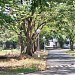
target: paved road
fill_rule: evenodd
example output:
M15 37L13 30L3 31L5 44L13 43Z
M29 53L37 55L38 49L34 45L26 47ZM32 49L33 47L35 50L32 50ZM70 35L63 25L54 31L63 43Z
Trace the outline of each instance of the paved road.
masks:
M48 70L44 71L37 72L28 74L17 74L20 75L75 75L75 64L74 66L75 62L75 57L71 56L63 51L66 51L63 49L64 50L60 49L62 50L58 49L57 49L55 50L49 50L48 59L47 57L47 62Z
M64 50L66 49L57 50L59 49L55 50L50 50L49 53L47 60L47 64L48 68L47 72L49 72L50 74L47 73L47 75L71 75L75 75L75 64L74 66L75 62L75 57L72 56L64 52L65 51L68 49Z

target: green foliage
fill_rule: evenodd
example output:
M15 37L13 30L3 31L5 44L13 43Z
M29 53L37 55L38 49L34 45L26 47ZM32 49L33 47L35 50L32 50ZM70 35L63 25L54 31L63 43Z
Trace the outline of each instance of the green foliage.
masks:
M0 13L0 25L3 25L5 23L9 23L13 21L13 20L10 16L6 15L1 12Z
M16 33L12 31L7 29L8 28L3 27L5 28L1 28L0 33L0 41L6 42L7 41L13 41L17 42L18 41L18 37Z
M75 19L75 1L73 0L31 0L31 3L30 0L29 1L29 3L25 4L23 4L22 0L21 1L19 0L13 0L15 1L11 0L1 0L0 3L1 5L0 6L2 7L0 13L1 16L0 17L1 18L0 21L0 25L4 26L4 25L11 30L17 33L18 34L20 34L20 32L22 33L23 41L25 40L27 44L28 43L31 42L30 44L32 44L35 40L37 35L36 32L37 29L41 29L46 25L48 25L48 27L46 26L42 31L41 36L44 36L42 35L46 36L47 40L49 38L58 37L61 33L61 35L65 34L63 35L73 38L75 34L75 29L74 31L75 27L74 25ZM5 11L6 7L10 7L10 15L4 14L3 12ZM30 40L31 41L27 41L26 39ZM15 35L14 39L16 37ZM63 38L61 37L60 37L61 39ZM31 46L33 45L29 45ZM13 37L12 38L13 40Z
M34 72L38 69L35 67L31 67L29 68L20 68L13 70L12 69L12 73L25 73Z
M39 7L40 8L40 12L44 10L44 6L50 7L49 6L47 2L47 0L42 1L44 0L32 0L31 6L31 10L32 12L36 11L36 8Z
M74 16L75 15L75 7L73 5L67 5L65 4L65 5L63 4L61 5L59 12L60 13L60 18L61 20L59 20L60 21L60 23L63 22L62 25L59 24L59 26L62 29L63 28L63 31L64 31L68 33L66 34L67 36L74 36L74 29L75 29L74 22L75 22L75 17ZM61 16L63 16L61 17ZM61 27L60 26L61 26Z
M12 0L0 0L0 6L4 7L6 3L7 4L10 3Z

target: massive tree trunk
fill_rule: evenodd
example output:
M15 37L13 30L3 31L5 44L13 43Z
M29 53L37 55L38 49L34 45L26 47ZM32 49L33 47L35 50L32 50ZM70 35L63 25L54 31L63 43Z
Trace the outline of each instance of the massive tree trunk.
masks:
M33 43L34 45L33 39L34 41L32 34L33 36L33 30L32 17L27 17L27 18L23 20L22 27L23 30L26 38L26 47L27 45L26 54L27 54L31 56L32 56L34 52L33 49Z
M32 39L29 37L27 37L26 40L26 47L27 45L26 54L27 54L31 56L33 55L33 46Z
M33 40L31 36L30 38L29 34L27 37L26 35L26 47L27 45L26 54L27 54L31 56L32 56L35 51L36 51L37 47L37 42L34 38Z
M27 45L26 54L27 54L31 56L33 55L37 48L37 43L35 42L37 41L33 42L35 40L30 39L27 38L26 43L27 41L26 47Z

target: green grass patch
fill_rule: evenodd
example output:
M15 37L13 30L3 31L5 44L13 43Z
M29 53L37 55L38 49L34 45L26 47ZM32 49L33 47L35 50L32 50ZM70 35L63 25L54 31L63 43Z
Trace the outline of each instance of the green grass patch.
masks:
M66 51L66 53L71 54L69 55L75 56L75 51L74 51L68 50L70 51Z
M4 73L0 73L0 75L10 75L7 73L8 74Z
M4 55L13 54L20 54L20 50L16 49L5 50L1 50L0 48L0 55Z
M35 67L32 67L28 68L20 68L12 69L8 71L4 72L1 72L0 75L8 75L12 74L25 73L29 73L37 71L37 68Z
M36 67L32 67L30 68L20 68L13 70L12 69L12 73L26 73L33 72L37 71Z

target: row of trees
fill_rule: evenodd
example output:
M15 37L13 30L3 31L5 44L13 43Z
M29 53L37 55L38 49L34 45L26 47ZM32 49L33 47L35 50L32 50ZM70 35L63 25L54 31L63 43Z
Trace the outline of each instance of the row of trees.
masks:
M62 35L64 35L70 39L70 49L73 50L73 46L75 37L74 38L75 34L75 24L74 26L75 22L75 15L74 17L75 13L75 1L70 2L68 5L68 3L64 3L60 4L58 8L59 8L59 13L57 19L58 21L56 26L57 26L59 30L60 30L62 31L58 31L62 33Z
M63 0L7 0L5 0L0 1L0 13L1 17L0 22L0 28L5 27L10 30L14 31L18 35L19 43L20 41L21 50L21 54L23 51L25 46L27 46L26 52L27 54L32 56L32 55L36 50L37 44L36 40L37 42L37 35L39 34L36 34L37 29L43 30L42 29L45 25L49 27L49 32L54 32L56 34L60 34L58 33L64 34L64 35L69 37L70 39L71 48L73 51L73 48L74 34L75 36L74 31L74 20L75 16L74 18L75 10L74 12L75 8L74 10L75 5L74 4L74 0L67 0L69 1ZM63 33L62 31L63 29Z

